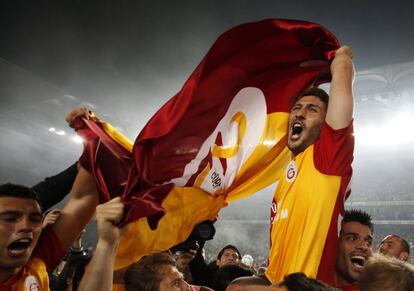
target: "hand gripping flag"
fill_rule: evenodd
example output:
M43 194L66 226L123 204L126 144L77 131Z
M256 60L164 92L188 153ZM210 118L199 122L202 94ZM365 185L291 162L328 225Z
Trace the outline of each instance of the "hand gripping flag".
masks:
M94 118L77 122L77 131L87 140L81 164L95 176L101 203L121 194L126 204L127 212L123 223L130 223L128 230L121 240L117 256L116 269L122 268L149 253L168 249L186 239L196 224L207 219L214 220L220 210L228 203L256 192L275 182L290 154L286 147L287 118L294 98L307 88L330 80L329 63L339 45L333 34L317 24L301 21L270 19L238 26L220 36L189 78L179 93L172 98L154 115L141 132L133 145L109 125Z

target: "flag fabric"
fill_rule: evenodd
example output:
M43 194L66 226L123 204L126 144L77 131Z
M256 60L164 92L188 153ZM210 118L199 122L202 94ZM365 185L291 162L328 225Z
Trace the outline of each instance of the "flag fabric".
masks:
M257 22L243 24L226 32L219 37L178 93L172 98L150 119L133 144L108 125L96 119L77 122L78 132L87 140L81 164L95 176L102 203L116 196L122 196L127 206L127 213L123 223L129 223L128 230L121 240L116 263L117 269L127 266L148 253L165 250L185 240L196 224L207 219L215 219L219 211L229 203L254 193L275 182L290 155L286 147L287 118L293 101L304 89L330 80L329 63L339 45L333 34L319 25L303 21L270 19Z

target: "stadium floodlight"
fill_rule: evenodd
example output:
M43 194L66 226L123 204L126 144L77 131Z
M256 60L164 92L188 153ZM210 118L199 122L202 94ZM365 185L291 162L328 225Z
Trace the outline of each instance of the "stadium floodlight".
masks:
M389 146L407 144L414 142L414 117L410 116L407 114L399 114L397 111L393 118L388 120L382 124L378 124L366 126L355 130L356 144L363 146Z
M80 136L76 135L75 134L72 138L72 141L78 144L82 143L83 141L83 140Z

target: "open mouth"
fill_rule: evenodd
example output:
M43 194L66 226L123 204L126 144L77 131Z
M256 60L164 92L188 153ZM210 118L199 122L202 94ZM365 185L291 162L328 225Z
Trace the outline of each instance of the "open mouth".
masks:
M364 265L366 260L366 258L362 256L359 256L355 255L357 256L352 256L350 259L352 263L357 269L361 269Z
M32 239L28 238L24 238L15 241L8 245L8 249L11 254L14 255L20 255L24 253L31 245L32 241Z
M303 130L303 126L299 123L294 123L292 127L292 137L299 137Z

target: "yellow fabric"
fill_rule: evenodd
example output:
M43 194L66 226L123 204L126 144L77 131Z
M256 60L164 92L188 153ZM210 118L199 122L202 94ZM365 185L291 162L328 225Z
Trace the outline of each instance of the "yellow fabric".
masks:
M251 155L239 170L226 198L226 202L230 203L253 194L277 181L280 172L283 168L284 163L290 158L290 154L286 149L286 133L288 118L288 113L278 112L267 115L266 127L262 135L261 141Z
M331 220L332 215L340 187L341 177L325 175L319 172L314 166L313 155L314 146L312 145L294 159L297 168L297 176L293 183L286 180L286 170L282 172L274 197L277 207L278 216L274 219L271 231L271 240L272 244L269 256L269 265L265 274L268 279L273 283L283 280L284 275L294 272L302 272L311 277L315 278L317 274ZM284 170L289 163L289 160L285 165Z
M224 158L228 158L232 157L237 154L240 148L241 141L243 138L245 134L246 128L246 124L247 122L245 114L241 112L237 112L232 118L229 123L235 122L238 124L239 128L238 139L237 144L232 147L226 147L214 145L213 149L212 150L212 155L217 157Z
M189 235L195 225L207 219L211 220L215 219L219 211L224 205L224 195L212 196L205 192L196 188L182 187L175 187L167 196L162 204L166 211L165 215L161 219L156 230L151 230L145 217L129 225L127 232L123 235L119 244L115 269L119 269L125 267L138 260L143 256L151 253L165 250L185 240Z
M49 279L45 263L41 260L37 258L33 258L24 266L23 273L21 277L15 284L12 291L29 291L33 290L46 291L50 290L49 287ZM39 285L39 289L35 289L33 282L37 282ZM34 289L29 289L30 285L29 281L32 282L32 288Z
M130 152L132 152L133 146L133 142L121 133L110 124L106 122L102 121L93 113L92 112L90 118L94 120L99 123L107 134L115 141Z
M204 191L198 188L205 176L205 171L200 173L193 187L174 187L162 204L167 213L160 220L156 230L151 230L145 218L130 224L128 229L121 239L119 246L115 265L115 269L126 267L138 260L143 256L153 252L163 251L185 240L192 231L195 225L207 219L214 220L221 209L229 203L257 192L275 182L283 169L283 165L289 160L290 153L286 148L287 113L274 113L267 116L267 122L260 143L240 169L233 183L225 192L215 195ZM243 127L243 120L239 125ZM242 115L237 117L242 119Z

